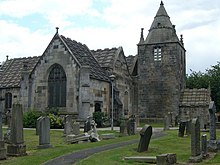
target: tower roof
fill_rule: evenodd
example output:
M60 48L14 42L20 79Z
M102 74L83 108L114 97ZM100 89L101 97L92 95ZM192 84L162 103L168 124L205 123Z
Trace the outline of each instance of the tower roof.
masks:
M154 18L153 22L149 30L149 33L146 39L145 43L150 44L154 43L167 42L178 42L179 40L176 34L175 28L174 24L173 26L172 24L164 6L163 2L162 0L159 8L157 12L155 17Z

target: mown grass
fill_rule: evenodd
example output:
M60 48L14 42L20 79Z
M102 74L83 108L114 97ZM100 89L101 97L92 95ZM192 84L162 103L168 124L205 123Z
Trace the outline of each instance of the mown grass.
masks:
M175 130L171 131L167 131L167 136L162 137L157 139L152 139L149 148L148 152L138 153L137 150L138 145L136 144L128 146L121 148L111 150L100 153L98 153L86 159L79 162L78 164L81 165L88 165L99 164L102 162L106 162L103 164L108 165L131 164L137 164L139 165L143 163L137 163L133 161L128 161L123 159L124 157L131 156L155 156L160 154L169 153L176 153L178 162L183 163L187 163L189 158L191 154L191 148L190 144L191 142L191 138L189 137L185 137L181 138L177 136L177 132L178 131ZM218 152L213 159L204 160L202 163L198 163L198 165L203 165L208 164L219 165L220 163L220 155ZM218 131L218 136L220 136L220 131ZM200 133L203 134L209 134L207 133Z

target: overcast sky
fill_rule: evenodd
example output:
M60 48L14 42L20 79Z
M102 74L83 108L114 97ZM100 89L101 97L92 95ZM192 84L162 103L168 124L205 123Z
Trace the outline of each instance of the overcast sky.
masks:
M59 34L60 34L87 45L91 49L102 49L122 46L126 56L137 54L137 44L139 40L141 28L143 27L145 37L147 36L150 26L159 7L161 0L70 0L0 0L0 61L5 61L7 55L11 58L38 56L43 53L56 31L54 27L59 27ZM173 24L176 25L177 35L183 34L184 41L187 52L187 72L190 73L190 70L204 72L206 68L211 68L212 65L216 65L220 55L220 45L218 41L220 40L220 0L186 0L182 1L172 0L163 0L167 12L170 17Z

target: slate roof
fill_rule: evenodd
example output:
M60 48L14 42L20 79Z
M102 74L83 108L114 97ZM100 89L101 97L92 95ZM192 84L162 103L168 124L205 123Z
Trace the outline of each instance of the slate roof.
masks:
M87 46L85 45L65 37L61 35L62 40L64 41L72 53L76 58L81 65L89 65L90 67L90 77L96 79L105 81L109 81L109 76L108 78L107 74L104 69L102 69L100 65L91 52Z
M40 58L40 56L36 56L34 57L20 58L16 58L8 60L3 64L1 68L0 81L0 88L18 87L20 87L20 84L22 71L24 71L24 64L26 67L25 71L29 73L31 72L37 63Z
M97 60L101 66L101 67L108 68L113 68L114 60L119 48L110 48L112 49L107 48L105 49L92 50L92 52L94 56Z
M180 99L180 106L209 106L209 104L211 100L210 94L210 90L208 89L200 88L202 89L186 89L181 92Z

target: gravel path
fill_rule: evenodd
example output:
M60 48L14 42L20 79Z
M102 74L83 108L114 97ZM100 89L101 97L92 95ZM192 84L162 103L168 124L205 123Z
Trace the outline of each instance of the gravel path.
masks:
M92 155L96 153L100 152L117 148L129 145L134 144L139 142L139 139L134 139L136 140L132 140L118 143L101 146L93 148L87 149L82 150L80 151L65 155L61 156L49 161L45 162L44 165L68 165L73 164ZM152 140L153 138L157 138L165 135L165 133L160 130L155 130L152 136Z

